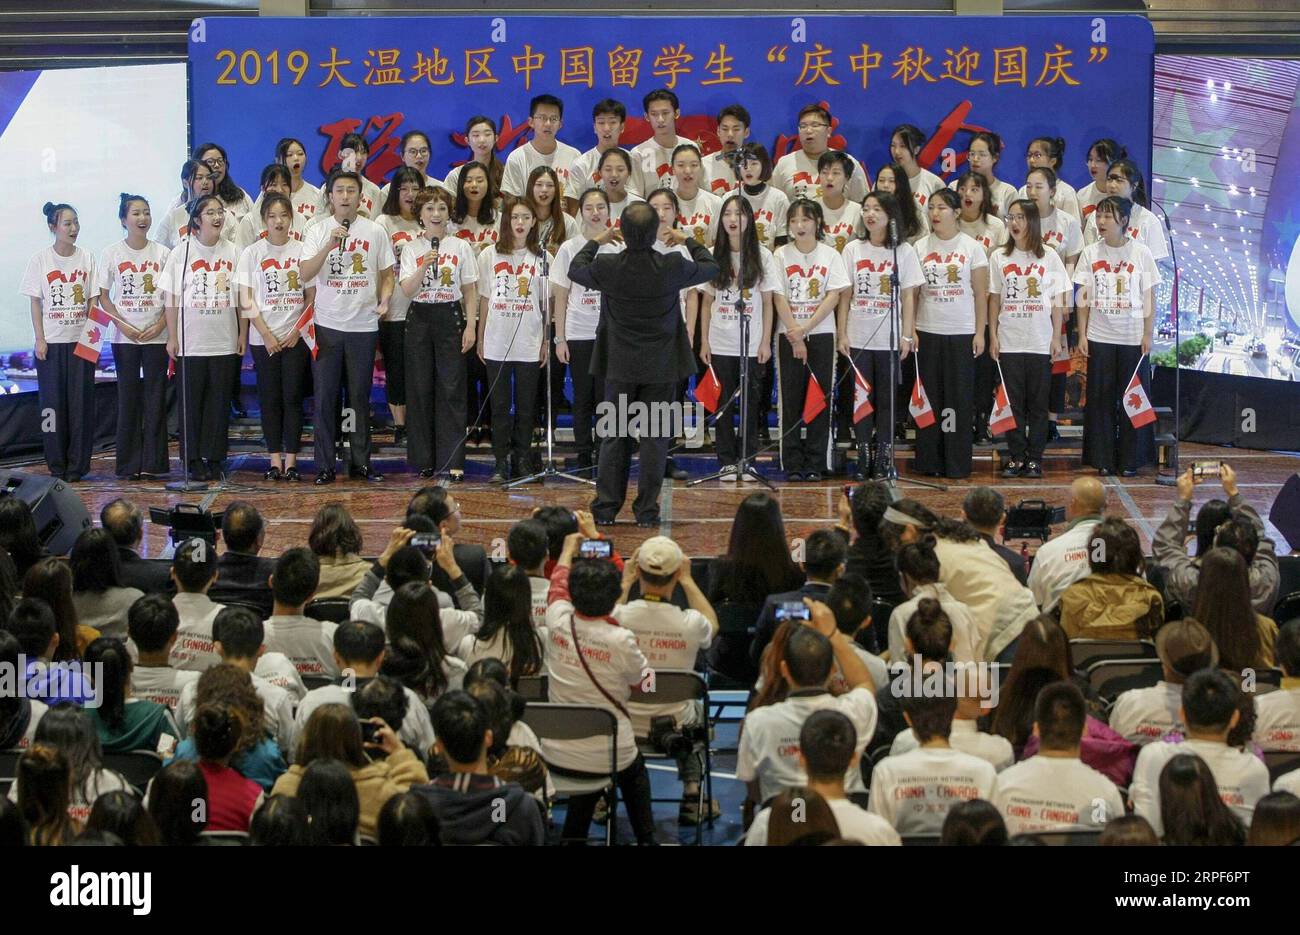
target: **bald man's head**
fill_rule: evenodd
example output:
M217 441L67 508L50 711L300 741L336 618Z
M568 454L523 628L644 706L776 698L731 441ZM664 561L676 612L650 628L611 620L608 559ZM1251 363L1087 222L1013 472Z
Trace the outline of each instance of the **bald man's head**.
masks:
M1076 478L1071 485L1071 500L1068 508L1068 512L1071 518L1079 516L1103 513L1107 500L1106 489L1096 477L1085 476Z

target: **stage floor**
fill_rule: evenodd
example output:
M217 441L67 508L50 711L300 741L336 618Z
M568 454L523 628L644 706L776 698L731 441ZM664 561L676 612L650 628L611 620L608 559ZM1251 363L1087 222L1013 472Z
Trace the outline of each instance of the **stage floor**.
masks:
M123 495L145 508L187 502L218 511L237 498L254 503L268 522L264 554L276 555L287 548L305 544L313 515L325 501L345 502L363 530L366 554L378 554L403 515L407 499L426 482L406 467L400 449L380 446L372 463L386 478L378 484L341 479L330 487L316 488L307 470L301 485L262 481L268 462L265 455L235 454L229 479L202 492L180 494L165 490L162 481L134 483L115 478L112 451L96 456L89 476L74 487L96 519L102 505ZM490 546L497 540L504 555L504 538L510 525L538 506L555 504L587 509L593 488L559 479L506 491L485 484L491 463L488 448L471 448L466 482L452 487L462 507L462 539ZM709 482L690 488L685 481L665 481L661 501L662 533L674 537L691 556L715 555L726 551L732 518L739 502L760 485ZM901 495L918 499L938 512L956 516L968 488L985 484L998 488L1010 507L1022 499L1042 499L1051 505L1064 506L1070 482L1080 473L1076 454L1047 459L1041 481L1003 480L994 470L990 452L977 450L972 478L951 483L947 491L934 491L908 483L910 451L900 455ZM1236 468L1241 492L1265 517L1280 487L1300 466L1297 455L1183 444L1183 464L1202 459L1226 460ZM759 469L775 483L791 539L834 522L837 500L847 479L834 477L818 484L786 482L773 462L762 458ZM1145 549L1149 551L1152 536L1175 497L1175 488L1157 485L1153 470L1134 478L1108 478L1109 512L1129 519L1139 531ZM635 527L629 506L625 507L616 526L605 530L625 556L655 531ZM712 456L678 453L678 463L697 478L717 469ZM145 548L150 558L168 554L167 530L147 523ZM1197 486L1196 504L1223 493L1215 481ZM1291 551L1265 519L1281 555ZM44 464L8 465L44 474Z

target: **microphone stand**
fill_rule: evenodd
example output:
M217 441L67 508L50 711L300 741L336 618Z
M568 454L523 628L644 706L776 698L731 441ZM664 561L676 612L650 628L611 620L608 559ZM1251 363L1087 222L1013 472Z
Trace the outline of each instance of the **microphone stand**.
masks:
M750 420L749 416L750 376L749 334L751 325L750 316L746 314L743 294L741 269L737 274L737 295L734 306L740 325L739 387L737 391L739 395L741 427L740 456L735 466L738 481L743 483L750 480L762 484L770 490L776 490L775 485L751 467L754 458L750 456L749 439ZM738 185L743 187L742 172L744 153L740 148L728 154ZM687 486L692 487L709 480L721 478L724 472L721 467L718 471L689 482ZM755 292L755 307L760 308L761 298ZM715 415L715 426L719 416Z
M572 473L562 472L554 466L554 438L555 418L551 374L540 367L539 377L545 383L547 424L546 431L546 457L541 471L506 483L503 489L512 489L519 486L536 482L544 483L547 478L562 478L595 487L595 480ZM549 360L553 350L554 324L550 311L549 278L549 257L544 245L541 250L541 275L539 279L539 306L543 323L543 346Z
M185 323L186 299L185 276L189 269L191 238L196 235L192 228L185 237L185 253L181 272L180 295L180 302L178 310L179 352L180 365L177 371L180 377L181 385L180 397L181 403L181 456L182 480L165 483L164 489L172 491L185 492L205 491L209 489L209 483L193 480L189 471L193 453L190 446L189 429L187 362L185 351ZM193 216L188 219L193 225Z
M1181 392L1181 365L1178 359L1178 351L1180 340L1179 290L1180 276L1170 218L1162 205L1152 199L1151 204L1158 208L1163 218L1165 228L1169 241L1170 256L1173 267L1173 281L1171 287L1171 312L1174 328L1174 342L1173 349L1174 365L1173 442L1170 460L1171 473L1162 475L1157 464L1156 484L1163 486L1176 486L1180 470Z

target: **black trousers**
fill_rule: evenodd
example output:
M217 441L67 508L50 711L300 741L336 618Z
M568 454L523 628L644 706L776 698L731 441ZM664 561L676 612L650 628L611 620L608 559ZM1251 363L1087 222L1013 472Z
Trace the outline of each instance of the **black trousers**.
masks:
M642 756L639 752L630 765L616 774L617 786L635 835L639 844L654 844L654 826L649 775ZM562 835L567 842L580 843L586 839L596 805L602 797L601 792L571 797L568 801ZM567 771L552 767L555 772L567 775L595 778L595 774ZM615 816L611 813L609 820L614 822Z
M1114 471L1135 470L1154 461L1154 423L1136 430L1122 407L1123 395L1142 354L1140 345L1123 345L1088 341L1087 398L1084 416L1083 463L1096 468ZM1140 382L1150 396L1150 381L1149 364L1144 364L1139 370Z
M49 342L45 361L36 360L44 455L50 474L56 476L72 473L84 475L89 472L94 440L94 365L75 354L76 342L58 343Z
M466 428L490 428L492 423L492 415L488 397L488 391L491 384L485 363L479 358L476 349L472 348L464 355L467 381L467 404L466 408L468 420Z
M780 402L780 450L782 469L788 473L826 472L830 467L830 437L831 411L835 394L834 377L836 352L834 333L808 335L805 340L808 354L807 365L795 360L789 342L782 336L777 336L778 356L778 378ZM826 408L809 424L799 429L809 382L809 369L815 375L827 400Z
M123 477L138 473L168 474L166 387L169 358L164 344L140 344L125 342L113 344L113 355L116 365L118 388L118 408L116 442L116 475Z
M1041 462L1047 437L1051 371L1051 355L1030 353L1001 353L999 359L1011 408L1017 424L1016 428L1006 433L1006 439L1012 460Z
M387 404L401 406L407 405L407 362L404 348L407 328L407 321L380 321L378 335L379 347L384 363Z
M975 359L974 372L973 427L979 427L982 431L987 425L992 408L993 396L997 383L996 365L989 353L988 346L988 333L986 325L985 336L985 350Z
M527 470L526 457L531 445L536 412L536 402L541 366L537 361L496 361L488 359L486 365L491 387L490 398L494 428L492 441L493 455L498 462L504 461L508 455L513 454L520 469ZM512 421L512 401L514 413Z
M575 446L578 454L590 456L595 450L593 427L597 407L603 400L603 383L590 373L590 366L595 344L594 340L571 340L567 342L570 355L569 369L573 387L573 400L572 415Z
M224 461L227 455L230 408L231 372L239 369L241 356L230 354L217 356L188 356L177 359L177 372L184 381L183 420L180 435L181 465L191 465L199 458L214 462Z
M460 347L466 319L459 303L412 303L408 310L404 340L408 461L415 470L463 470L465 462L466 394L466 364Z
M741 397L732 398L740 384L740 370L741 358L736 356L712 355L711 359L714 370L721 386L720 407L715 416L716 450L719 464L723 466L734 465L739 461L740 453L737 426L740 420ZM752 458L760 446L761 440L759 434L760 420L765 411L760 404L762 377L762 368L755 357L750 357L748 366L749 388L748 413L749 418L748 439L745 455Z
M672 439L664 432L655 430L663 427L650 425L638 441L619 431L601 435L596 494L590 511L599 519L616 517L626 498L632 452L639 449L639 470L638 493L632 507L638 521L653 521L659 517L659 499L668 452ZM660 421L652 417L656 403L668 403L676 398L677 381L648 384L607 380L605 386L605 400L614 404L618 413L630 419L635 416L634 403L646 404L646 423Z
M891 399L895 396L894 381L891 377L892 351L851 348L853 362L871 388L870 400L874 410L872 415L853 426L855 438L860 446L870 444L873 439L879 443L891 443L893 434L890 418ZM844 383L853 383L847 376Z
M972 468L975 357L972 353L973 334L949 335L918 332L917 366L919 375L933 410L935 423L917 431L914 467L919 473L941 473L950 478L964 478L970 475Z
M300 339L293 347L285 348L272 356L263 345L252 345L253 356L264 439L268 451L272 453L297 454L301 445L301 435L303 419L303 392L304 375L310 372L311 364L310 352L305 343Z
M355 468L368 467L370 458L370 394L373 377L374 357L378 339L377 332L347 332L316 325L318 349L315 371L314 392L316 402L314 458L317 472L332 469L335 463L335 443L340 426L336 405L342 385L346 381L350 406L343 414L343 429L351 420L350 447L350 466Z
M565 403L564 389L567 365L559 360L554 343L549 348L550 358L546 376L549 381L550 390L552 395L552 415L559 414ZM539 383L539 391L537 395L535 425L546 425L547 410L546 405L546 386Z

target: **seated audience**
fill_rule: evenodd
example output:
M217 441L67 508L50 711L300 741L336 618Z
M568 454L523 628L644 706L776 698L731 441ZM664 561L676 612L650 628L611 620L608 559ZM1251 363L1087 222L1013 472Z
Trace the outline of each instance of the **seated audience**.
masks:
M117 549L123 586L140 590L143 594L161 594L171 592L172 586L168 565L161 562L147 560L139 553L144 537L144 515L137 505L123 498L118 498L108 502L102 509L100 515L101 526L112 537Z
M981 539L1002 558L1022 585L1027 585L1028 570L1023 555L996 540L1006 515L1004 499L994 488L984 486L971 488L963 500L962 513L963 519L976 531Z
M1143 578L1143 561L1140 542L1136 530L1119 517L1109 517L1094 526L1087 545L1087 561L1090 572L1069 585L1060 596L1060 622L1069 639L1101 639L1124 640L1150 639L1164 622L1164 608L1160 593Z
M49 707L42 701L26 697L26 692L0 692L0 751L29 747L38 725ZM18 674L19 658L23 653L23 648L17 636L7 630L0 629L0 672L9 671Z
M100 636L99 631L81 624L73 600L73 576L70 566L60 558L48 557L39 560L29 568L23 579L22 597L43 600L53 612L60 641L53 651L52 662L63 662L80 659L89 643Z
M94 803L100 795L113 791L130 789L130 784L122 775L103 766L101 749L98 736L93 723L85 711L71 704L59 704L50 708L38 725L31 744L45 744L53 747L61 753L70 768L71 784L67 808L68 815L78 827L86 820ZM8 795L11 800L18 802L21 782L11 784Z
M1149 823L1142 816L1132 815L1125 815L1107 823L1097 841L1098 846L1158 846L1160 841Z
M172 600L179 614L179 624L177 638L171 650L171 665L177 669L200 672L220 661L213 644L212 627L216 616L224 608L209 597L209 590L217 579L218 570L214 546L200 538L192 538L177 544L173 557L171 573L176 592Z
M418 516L408 518L408 525L394 529L388 545L353 593L350 614L352 620L365 620L386 627L387 610L397 590L407 583L423 584L435 594L441 613L445 642L456 646L465 634L477 632L482 620L482 605L477 591L456 562L453 540L443 535L434 551L435 566L441 569L455 593L456 607L448 606L431 578L430 565L424 552L408 544L417 531L409 526ZM390 590L382 599L378 592L381 584Z
M3 623L4 629L15 637L26 662L24 677L26 695L47 705L69 702L80 705L93 697L93 688L87 676L71 665L57 669L51 666L62 642L62 638L53 612L44 599L26 597L19 601Z
M99 737L102 750L108 754L141 750L154 752L164 756L170 755L180 735L170 710L162 704L133 696L131 686L132 663L125 643L119 639L100 637L88 647L84 661L92 674L97 705L86 709Z
M1236 549L1216 546L1205 555L1200 566L1200 583L1197 588L1192 615L1206 627L1218 647L1221 667L1229 671L1239 673L1246 669L1269 669L1274 667L1277 626L1272 619L1253 609L1246 563Z
M835 616L837 629L850 639L855 652L867 667L873 686L882 687L890 683L889 668L885 661L866 647L875 644L873 621L873 595L870 585L864 577L853 573L845 573L840 575L825 596L825 602ZM832 678L831 689L833 693L841 694L848 689L842 675L837 668Z
M171 651L177 639L180 619L176 606L164 593L150 593L136 601L128 612L128 635L136 649L138 657L131 674L131 691L134 696L164 705L175 714L181 692L186 684L196 681L201 674L197 671L177 669L171 665Z
M1036 699L1034 730L1040 741L1039 754L1000 772L992 801L1002 814L1010 835L1045 831L1099 829L1111 820L1124 815L1124 802L1113 782L1080 760L1080 745L1086 721L1086 703L1079 689L1069 682L1055 682L1043 688Z
M1141 748L1129 795L1134 811L1148 820L1159 836L1169 831L1163 823L1164 807L1161 802L1166 783L1161 772L1169 762L1181 754L1189 754L1203 760L1222 800L1238 818L1239 828L1249 827L1255 803L1269 791L1269 774L1264 764L1250 753L1228 745L1227 737L1240 718L1239 702L1240 690L1231 677L1218 669L1206 669L1193 674L1182 687L1182 715L1187 728L1186 739L1179 742L1156 741ZM1208 820L1217 812L1201 801L1192 817ZM1199 791L1191 778L1178 787L1188 794ZM1174 833L1181 836L1184 829L1175 829ZM1183 801L1179 806L1186 808L1189 802ZM1204 827L1194 833L1205 834Z
M505 672L499 661L488 659L475 664L467 674L464 690L482 703L487 711L494 741L488 751L488 769L491 774L505 781L516 783L545 806L555 796L555 787L542 756L541 745L535 733L521 720L527 703L507 686Z
M890 616L888 630L888 648L890 661L911 662L905 658L904 629L920 601L927 598L937 601L949 620L952 628L950 652L954 661L961 663L973 663L981 658L977 641L976 626L966 605L952 596L941 580L942 571L935 549L936 540L931 535L920 540L904 545L898 550L896 561L903 590L908 599L895 607Z
M839 836L867 845L900 845L901 841L897 832L885 820L851 802L845 793L844 778L851 771L857 771L860 755L856 732L851 721L837 710L819 710L810 714L801 729L799 737L799 758L808 778L807 788L823 796L833 813ZM746 835L745 844L752 846L766 845L771 809L764 809L757 814Z
M478 620L471 612L439 608L436 595L427 583L409 582L397 589L386 613L386 629L389 646L381 671L398 679L429 705L445 691L461 688L466 667L464 661L450 654L447 649L449 636L459 641L469 635L462 627L454 626L448 635L448 615L464 616L472 620L477 630Z
M339 674L333 660L333 636L337 623L321 621L304 615L305 606L316 596L321 567L310 549L294 548L285 551L276 561L271 578L271 587L274 603L272 615L265 621L267 651L285 655L301 677L335 677Z
M1264 796L1257 802L1246 843L1251 846L1291 846L1300 842L1300 798L1288 792L1273 792Z
M262 787L229 765L238 748L244 728L242 710L229 705L210 704L199 707L191 726L199 761L199 766L207 785L207 831L247 831L253 814L265 798Z
M780 622L777 618L777 610L785 603L800 603L805 596L824 603L831 587L844 570L847 553L847 542L840 530L820 529L810 534L804 542L803 557L804 584L797 589L767 595L760 613L750 647L750 658L755 668L759 666L763 652Z
M246 668L228 663L220 663L204 672L199 678L193 696L186 699L186 709L195 711L206 705L225 705L239 711L243 724L239 744L231 756L230 765L247 778L256 782L267 791L286 769L285 755L267 723L272 723L265 704ZM195 759L198 755L191 724L186 724L188 735L177 747L175 757L179 759Z
M1120 694L1112 706L1109 717L1109 726L1130 742L1143 745L1159 739L1172 732L1185 730L1181 715L1183 686L1187 678L1198 671L1219 666L1218 650L1208 631L1195 618L1185 617L1181 620L1168 622L1158 631L1155 638L1156 650L1162 666L1162 678L1155 686L1131 689Z
M41 544L31 508L24 500L16 496L0 497L0 548L6 550L13 562L17 579L21 581L35 563L50 554Z
M521 677L542 675L544 671L544 620L540 627L535 617L533 582L541 580L549 587L549 579L530 576L523 567L516 564L498 566L489 575L483 600L483 622L477 633L465 635L455 648L455 655L469 667L481 659L497 659L507 666L511 683L516 684Z
M250 827L250 846L275 846L302 847L310 844L310 817L301 799L295 796L273 795L264 800L263 804L254 815Z
M797 786L783 790L773 798L765 810L769 813L766 831L766 846L772 847L791 846L818 846L841 840L838 822L829 802L819 793L807 787Z
M117 791L100 796L92 808L85 827L86 834L112 834L124 846L155 846L161 843L158 828L141 800L131 792Z
M315 515L308 537L308 547L318 561L319 579L315 594L316 598L350 597L371 564L361 556L364 543L362 531L343 504L338 502L330 502L322 506Z
M19 813L27 827L27 844L34 846L57 846L69 843L80 827L80 823L71 819L69 800L71 773L67 758L53 745L37 742L22 753L17 764L17 777L13 787Z
M363 810L364 806L352 770L347 763L328 757L314 759L304 772L296 790L293 794L301 798L308 816L309 845L318 846L350 846L360 843L358 836L362 832Z
M546 526L535 518L518 522L511 527L506 540L507 556L511 564L519 568L525 573L530 590L531 619L535 627L544 628L549 591L549 578L545 573L549 550L549 544Z
M175 760L162 768L151 781L145 797L145 804L159 831L160 843L166 846L192 846L200 843L202 832L207 829L208 821L207 801L209 793L205 775L198 762L187 760ZM206 807L198 810L194 804L201 800Z
M880 526L885 511L891 504L891 491L887 484L877 482L865 482L840 498L838 509L839 527L853 537L845 560L845 573L862 575L869 582L874 598L890 611L906 598L901 589L893 554L881 536ZM888 617L878 623L882 628ZM877 646L867 646L875 652Z
M1032 568L1028 577L1028 584L1041 611L1046 613L1053 609L1068 586L1090 572L1088 546L1095 528L1102 520L1107 503L1106 489L1098 478L1090 476L1080 476L1072 482L1066 509L1067 526L1063 532L1043 544L1034 555Z
M74 544L69 560L73 581L72 601L80 623L100 632L103 636L125 638L127 634L127 614L132 603L143 595L143 591L124 585L116 545L108 533L101 529L90 528L83 531Z
M210 589L209 596L218 603L235 602L256 608L263 621L273 613L273 598L269 584L274 565L270 559L258 557L265 538L265 524L258 510L249 503L237 500L228 505L223 512L221 536L225 549L217 561L217 579Z
M970 799L959 803L950 808L943 822L939 842L941 846L1005 846L1008 842L1007 827L999 811L988 801L981 799Z
M1163 825L1162 843L1168 846L1239 846L1245 843L1247 822L1243 822L1238 810L1230 807L1225 800L1232 795L1219 787L1211 765L1197 755L1179 753L1165 762L1158 776L1157 797L1159 826L1152 822L1157 831Z
M1196 558L1188 557L1186 543L1192 498L1196 481L1190 467L1178 479L1178 497L1155 534L1152 545L1155 560L1165 573L1165 592L1170 601L1176 601L1187 611L1195 606L1203 559L1215 545L1236 548L1248 568L1249 596L1256 613L1271 612L1279 589L1279 569L1273 541L1265 536L1263 522L1254 508L1243 499L1237 487L1235 470L1225 463L1220 465L1220 481L1228 501L1213 499L1201 506L1196 519Z
M875 699L879 714L877 730L870 743L870 749L874 751L882 747L890 747L896 739L909 731L900 702L904 691L894 683L900 679L911 679L915 670L923 671L930 665L945 665L950 658L952 631L951 623L939 602L931 598L923 598L905 625L904 634L904 657L892 666L890 681L876 688ZM917 745L913 734L909 749Z
M380 813L377 837L378 846L395 846L416 847L439 846L441 842L441 829L433 804L428 797L413 789L388 799Z
M462 510L460 504L448 488L436 485L423 487L413 495L407 506L408 517L412 514L423 516L433 523L433 530L445 538L453 538L461 534ZM455 543L453 562L465 575L476 593L481 594L485 586L490 564L486 550L480 545L464 542ZM457 577L445 565L438 563L431 571L431 580L435 588L456 598L456 606L463 610L470 609L460 603L459 587L455 584Z
M1284 625L1279 632L1275 646L1276 660L1283 673L1282 685L1279 690L1258 695L1255 701L1257 716L1253 737L1262 751L1300 751L1300 620L1292 620Z

